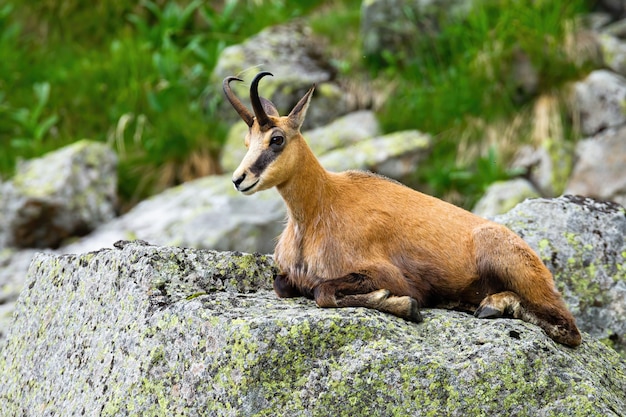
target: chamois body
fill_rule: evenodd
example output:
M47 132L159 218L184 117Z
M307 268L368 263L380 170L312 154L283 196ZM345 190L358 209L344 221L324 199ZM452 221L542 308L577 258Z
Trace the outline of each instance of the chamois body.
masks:
M275 259L281 271L274 284L277 294L282 297L303 295L315 299L320 307L360 306L378 309L414 321L422 321L418 308L445 304L476 308L476 314L480 319L508 315L537 324L556 341L571 346L579 345L582 339L573 319L555 288L551 273L527 244L507 228L433 197L420 193L394 181L374 174L355 171L331 174L322 167L299 132L313 89L304 96L288 116L282 118L270 102L257 96L258 80L269 73L260 73L252 83L251 98L256 118L237 101L228 86L232 76L223 81L226 95L250 128L246 141L248 153L232 177L236 188L247 195L276 185L288 208L288 222L275 247Z
M283 187L277 187L286 202L289 210L288 222L275 248L275 259L291 284L304 294L308 294L323 281L345 276L351 273L379 269L381 273L370 276L373 289L386 288L394 295L407 295L417 300L420 306L431 305L438 298L464 298L462 294L479 277L473 249L472 231L486 221L437 199L416 192L404 186L371 174L359 172L348 172L340 174L328 173L322 178L301 178L304 188L310 190L307 200L296 199ZM485 296L473 295L473 303L478 304ZM322 187L313 182L319 179L326 181Z

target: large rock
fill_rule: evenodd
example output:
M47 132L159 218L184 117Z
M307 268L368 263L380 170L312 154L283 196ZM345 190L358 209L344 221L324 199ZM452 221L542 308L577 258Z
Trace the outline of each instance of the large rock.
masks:
M360 111L350 113L322 127L303 132L303 136L324 167L334 173L352 169L373 171L395 179L401 179L416 171L417 164L429 154L431 147L431 139L429 135L413 130L396 132L379 136L380 128L374 113L370 111ZM228 136L221 161L225 170L232 172L237 168L247 151L243 143L248 127L242 122L234 125Z
M535 198L540 196L533 186L528 180L521 178L511 180L495 182L489 186L485 193L472 209L473 213L483 217L490 218L497 215L506 213L523 201L529 198Z
M0 185L0 249L7 246L44 248L57 247L63 240L73 236L85 235L99 225L112 219L116 215L117 175L116 170L117 158L114 152L104 144L87 141L80 141L41 157L18 164L17 172L11 181Z
M512 165L512 169L518 171L523 172L533 185L543 196L554 197L562 195L572 171L574 162L574 146L568 141L561 140L543 139L538 147L533 147L529 145L523 146L517 151Z
M622 76L626 76L626 43L616 37L606 34L598 35L598 41L600 46L603 62L607 67Z
M357 111L337 118L328 124L314 129L303 131L302 134L313 151L318 156L330 151L348 146L380 135L380 126L373 111ZM232 172L237 168L247 151L244 145L244 138L249 128L242 120L233 125L229 132L222 154L221 165L225 171ZM358 168L353 165L351 169Z
M273 252L274 238L281 232L286 213L283 202L276 190L269 190L250 196L245 196L234 190L230 175L206 177L177 186L141 202L130 211L101 227L88 236L74 243L60 248L62 253L77 253L91 251L110 246L118 240L138 239L146 240L159 245L178 246L224 250L258 251L264 253Z
M310 107L304 127L309 128L320 126L349 111L349 105L346 96L335 82L336 72L313 35L310 28L301 22L292 22L287 24L270 27L242 43L225 48L220 55L212 76L214 83L220 83L227 76L236 75L246 79L246 83L231 83L232 88L242 101L249 97L249 81L261 70L270 71L275 77L265 77L259 87L260 95L269 99L276 105L281 114L287 114L312 85L317 84L315 99L318 104ZM237 120L238 116L225 100L222 111L226 120ZM250 71L244 75L241 71Z
M504 224L520 235L539 255L554 275L558 287L581 329L596 338L604 341L626 355L626 210L617 204L598 201L583 197L565 196L555 199L538 199L525 201L506 214L495 218L497 222Z
M614 201L626 207L626 126L615 129L610 129L594 137L577 142L576 151L577 160L565 191L566 193L583 195L602 200Z
M415 130L407 131L400 131L385 135L367 139L343 148L333 150L320 156L319 161L328 171L339 172L352 169L369 170L396 179L401 179L415 172L418 163L427 157L431 149L431 136Z
M331 415L525 415L620 416L626 408L626 366L616 353L586 336L582 345L574 350L554 343L537 326L511 319L481 320L460 312L424 310L424 323L414 324L376 311L361 309L320 309L306 299L277 299L269 289L275 270L269 257L127 244L114 249L73 256L38 255L32 264L27 287L21 297L9 337L0 354L0 397L5 415L193 415L204 416L261 415L286 416Z
M31 261L37 251L33 249L25 249L19 250L11 248L0 249L0 344L5 338L13 313L15 307L15 303L24 287L26 279L26 274Z
M606 129L623 125L626 121L626 115L624 112L624 103L626 99L626 78L606 70L596 70L589 74L585 80L574 83L575 101L580 120L582 133L586 135L592 136Z
M381 128L375 113L369 110L362 110L349 113L332 121L327 125L303 132L303 135L306 139L315 155L321 155L330 151L347 147L380 135L381 133Z

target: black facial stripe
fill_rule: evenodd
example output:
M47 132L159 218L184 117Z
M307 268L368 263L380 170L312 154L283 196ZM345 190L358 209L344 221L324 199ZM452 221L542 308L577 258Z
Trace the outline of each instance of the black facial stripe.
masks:
M270 149L267 149L262 152L258 158L250 168L251 173L256 176L260 175L267 167L271 162L273 162L280 153L281 152L276 152Z

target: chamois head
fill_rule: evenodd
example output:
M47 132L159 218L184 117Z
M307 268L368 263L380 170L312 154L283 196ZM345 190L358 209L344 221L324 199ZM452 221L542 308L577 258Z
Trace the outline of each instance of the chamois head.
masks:
M250 89L250 99L254 114L250 112L232 92L229 83L234 80L243 81L236 77L228 77L224 79L223 84L224 93L231 104L248 126L249 130L245 138L245 145L248 150L244 158L234 173L232 179L236 189L247 195L275 186L279 186L290 178L298 162L298 153L294 149L304 144L304 140L300 134L300 128L304 120L314 87L310 89L299 101L288 116L280 116L274 104L258 95L258 83L262 77L273 74L267 72L259 72L252 81Z

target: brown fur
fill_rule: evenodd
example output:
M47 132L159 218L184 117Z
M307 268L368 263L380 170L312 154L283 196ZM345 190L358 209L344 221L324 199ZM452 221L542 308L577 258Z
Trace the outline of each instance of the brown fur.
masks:
M538 325L557 342L571 346L580 345L581 337L574 320L555 288L552 275L533 251L522 239L503 226L486 220L455 206L374 174L352 171L334 174L323 169L299 132L312 92L312 88L287 117L279 117L275 109L266 110L271 126L263 128L253 122L246 138L247 154L233 176L237 188L248 194L276 186L288 207L288 222L275 247L275 259L283 273L276 278L275 287L278 296L285 297L303 295L314 298L320 307L362 306L388 312L413 321L421 321L418 308L448 302L479 307L475 314L482 318L510 315ZM250 169L269 146L271 137L283 135L286 144L260 174Z

